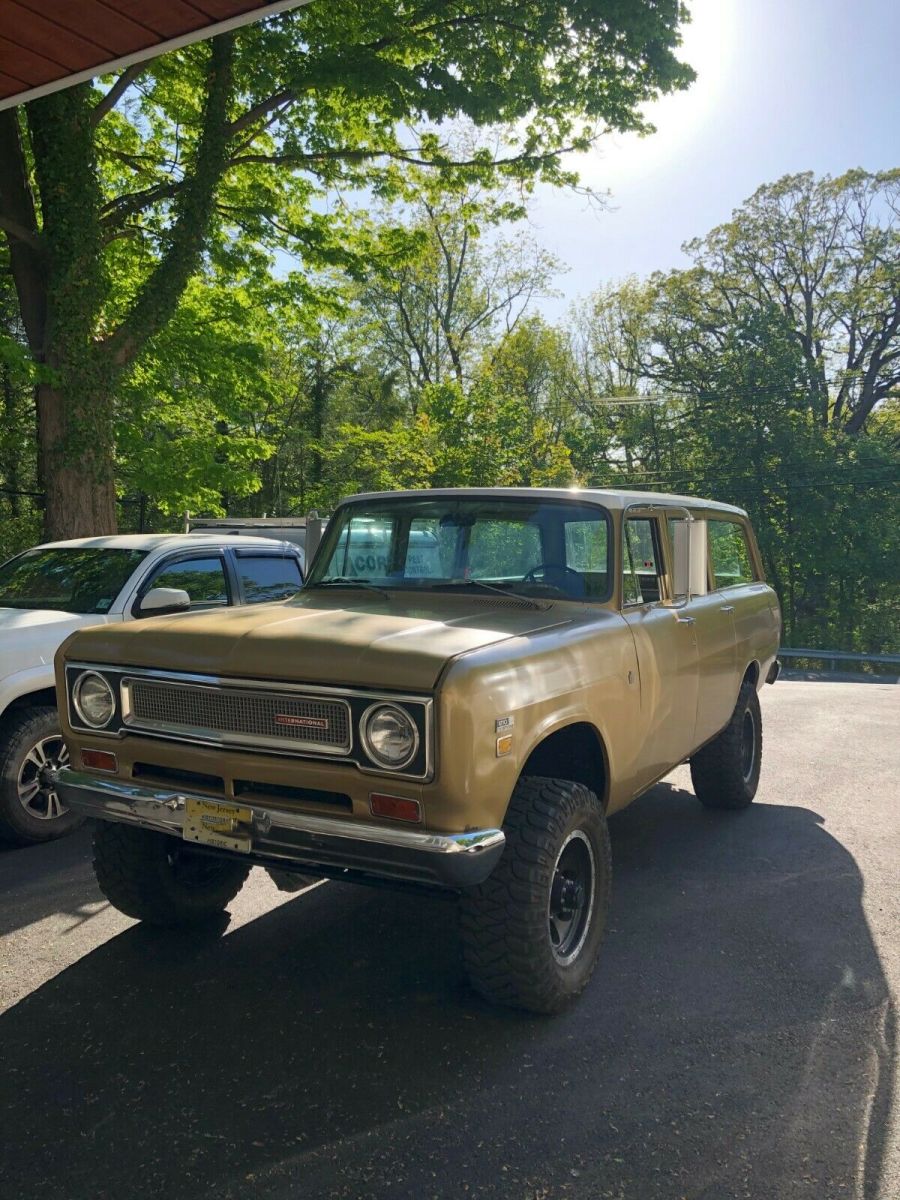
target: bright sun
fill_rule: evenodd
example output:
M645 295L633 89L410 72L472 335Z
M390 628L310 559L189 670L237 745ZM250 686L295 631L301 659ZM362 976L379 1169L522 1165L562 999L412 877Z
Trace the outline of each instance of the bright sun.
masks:
M620 185L654 173L673 155L702 134L705 125L715 117L716 108L726 82L733 53L737 0L689 0L691 21L684 29L679 56L696 70L697 79L687 91L668 96L645 107L645 114L656 128L656 133L644 138L629 134L613 134L601 140L596 149L578 158L577 168L584 183L600 188L611 188L614 193Z

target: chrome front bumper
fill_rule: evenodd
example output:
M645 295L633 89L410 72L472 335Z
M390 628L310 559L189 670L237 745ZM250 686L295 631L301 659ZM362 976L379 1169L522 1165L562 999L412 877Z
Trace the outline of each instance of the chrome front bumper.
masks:
M252 812L252 848L246 857L249 861L291 863L308 871L317 867L330 874L345 871L351 874L455 888L475 885L486 880L502 854L505 840L502 830L490 829L451 835L370 824L358 820L316 816L301 812L260 807L240 801L234 804ZM56 786L62 802L80 815L129 824L181 838L187 798L202 800L218 798L140 786L63 767L55 774Z

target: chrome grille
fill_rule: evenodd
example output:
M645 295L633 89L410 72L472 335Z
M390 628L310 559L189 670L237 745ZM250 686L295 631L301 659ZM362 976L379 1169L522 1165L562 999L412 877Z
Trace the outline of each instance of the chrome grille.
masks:
M229 687L202 686L142 678L127 678L122 682L126 695L126 723L134 727L163 732L218 736L222 741L272 745L282 744L287 748L307 747L347 754L351 748L350 711L346 701L277 692L252 691Z

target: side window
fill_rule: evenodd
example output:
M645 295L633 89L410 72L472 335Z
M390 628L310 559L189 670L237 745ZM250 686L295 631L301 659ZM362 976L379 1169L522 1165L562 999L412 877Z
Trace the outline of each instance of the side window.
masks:
M236 551L238 573L241 580L245 603L252 604L283 600L295 594L303 586L298 561L291 556L248 554Z
M653 518L632 518L625 521L624 536L624 560L623 603L628 606L659 601L662 595L661 575L663 570L659 553L659 523Z
M708 539L710 559L715 589L721 589L752 582L754 577L745 531L742 525L736 522L721 520L710 520L708 524Z
M206 609L224 607L229 603L223 561L218 555L209 557L184 559L161 567L151 578L147 587L161 587L182 589L187 592L191 600L191 609Z

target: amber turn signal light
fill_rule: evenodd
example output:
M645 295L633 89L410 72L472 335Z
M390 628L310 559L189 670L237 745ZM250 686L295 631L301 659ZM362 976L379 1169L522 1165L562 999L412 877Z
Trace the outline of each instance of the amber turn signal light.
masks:
M81 754L82 765L86 768L115 773L117 769L117 759L115 754L109 752L89 749L82 749Z
M421 818L421 810L419 802L416 800L383 794L373 793L370 797L370 808L373 815L398 820L410 822L419 822Z

